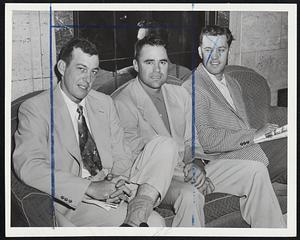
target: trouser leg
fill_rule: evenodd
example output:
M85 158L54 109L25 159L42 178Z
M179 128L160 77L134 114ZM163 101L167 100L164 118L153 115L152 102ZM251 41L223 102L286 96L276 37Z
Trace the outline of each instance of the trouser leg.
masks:
M148 222L148 219L153 210L153 207L164 197L166 192L169 187L176 163L177 163L178 155L177 144L171 138L158 136L145 145L144 149L138 156L131 170L130 178L130 182L138 184L138 188L135 197L129 202L127 214L124 224L134 226L138 226L144 222Z
M200 227L205 225L203 208L205 201L204 197L193 185L181 181L176 179L172 179L170 187L167 192L165 197L162 201L162 205L171 205L174 207L175 215L172 223L172 227Z
M130 181L141 185L147 183L156 189L160 195L161 199L163 199L170 185L170 184L178 158L178 149L177 145L173 139L167 137L158 136L145 145L144 150L140 153L135 162L132 168L131 172Z
M272 187L267 169L262 163L256 161L244 160L242 161L225 159L227 160L219 160L209 163L206 167L207 176L209 177L215 186L215 192L222 192L229 193L234 195L241 196L240 201L241 213L246 222L252 226L250 227L286 227L283 218L281 210L276 196Z

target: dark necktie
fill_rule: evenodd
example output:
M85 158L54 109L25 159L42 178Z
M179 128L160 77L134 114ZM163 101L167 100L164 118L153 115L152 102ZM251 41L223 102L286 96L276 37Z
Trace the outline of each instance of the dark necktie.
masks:
M80 149L83 163L85 168L89 171L92 176L96 175L97 173L98 172L102 170L102 166L101 159L98 152L96 145L91 135L87 126L85 118L83 114L83 107L79 105L77 109L78 114L79 113L78 119L78 123L79 143Z

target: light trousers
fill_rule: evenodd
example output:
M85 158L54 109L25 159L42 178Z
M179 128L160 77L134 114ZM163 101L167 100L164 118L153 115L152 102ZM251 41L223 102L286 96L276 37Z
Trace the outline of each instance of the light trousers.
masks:
M210 178L215 187L214 192L220 192L240 196L240 208L242 216L248 224L255 228L261 227L268 228L282 228L286 226L278 201L271 184L267 168L260 162L248 160L237 160L226 159L220 160L212 161L205 166L206 172L206 176ZM176 214L173 221L172 226L175 227L183 226L188 227L205 227L205 218L203 209L205 203L204 196L194 187L188 183L184 183L183 178L178 177L172 180L169 190L166 195L165 199L163 199L162 204L172 205Z
M272 186L268 171L264 164L260 162L248 160L235 160L226 159L220 160L212 161L205 166L208 178L209 176L215 187L215 192L219 192L228 193L233 195L242 196L240 199L240 208L242 216L249 225L254 228L281 228L286 227L278 200Z

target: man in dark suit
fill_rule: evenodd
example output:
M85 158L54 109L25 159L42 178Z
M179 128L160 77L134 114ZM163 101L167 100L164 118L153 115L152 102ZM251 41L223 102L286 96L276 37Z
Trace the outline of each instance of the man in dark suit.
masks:
M83 39L73 39L62 48L57 63L58 77L61 79L53 91L48 90L24 102L19 109L19 124L15 136L16 147L13 156L13 162L17 175L27 184L54 196L55 212L59 225L96 226L147 226L146 222L153 226L164 226L164 220L152 210L157 201L165 195L171 181L171 177L163 177L167 172L172 177L177 157L177 148L172 139L163 137L157 138L146 146L142 154L133 159L131 152L124 141L124 135L112 99L106 95L90 89L99 69L99 58L95 45ZM114 204L118 204L116 208L112 208Z

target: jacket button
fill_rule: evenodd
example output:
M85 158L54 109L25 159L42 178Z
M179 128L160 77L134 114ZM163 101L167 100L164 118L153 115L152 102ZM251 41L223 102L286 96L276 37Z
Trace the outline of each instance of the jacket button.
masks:
M61 196L61 199L64 199L64 196Z
M63 199L66 201L68 201L68 198Z
M244 144L240 143L241 146L244 146L242 145Z
M69 203L72 203L72 201L73 200L69 199Z

